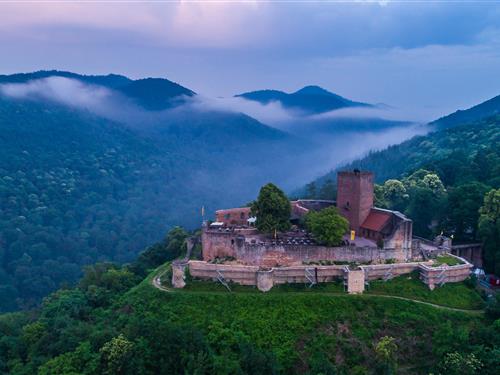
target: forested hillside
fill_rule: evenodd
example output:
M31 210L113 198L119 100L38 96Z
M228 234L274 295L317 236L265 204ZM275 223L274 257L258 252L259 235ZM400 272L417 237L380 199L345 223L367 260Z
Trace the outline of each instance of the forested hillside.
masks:
M400 144L391 146L384 150L369 153L366 157L361 158L330 172L316 181L319 187L328 179L335 180L337 170L357 168L373 171L377 182L383 182L390 178L395 178L425 167L439 168L445 184L452 184L456 182L462 182L472 179L488 182L494 186L498 185L498 172L499 164L497 158L499 151L500 116L487 119L444 130L433 132L424 136L417 136Z
M194 92L174 82L160 78L149 78L136 80L132 80L124 76L113 74L102 76L83 75L70 72L52 70L54 71L41 71L30 73L22 73L10 75L0 75L0 84L17 84L35 82L38 80L54 77L60 77L74 80L88 84L96 85L108 88L123 94L127 97L132 99L138 104L146 109L155 110L160 110L169 108L182 102L182 96L194 96Z
M373 171L379 185L375 185L376 206L402 211L412 219L414 234L430 238L441 233L454 237L455 243L485 241L485 266L488 272L500 272L500 245L497 225L499 200L496 191L500 186L500 117L492 117L481 121L439 131L423 136L417 137L379 152L374 152L339 169L350 169L357 168ZM303 193L307 197L333 199L335 195L335 185L334 181L336 170L331 173L307 185ZM489 219L480 224L480 209L491 213Z
M130 262L142 248L162 237L167 229L178 223L192 227L199 226L201 206L211 210L226 204L237 204L247 199L266 179L256 171L272 168L268 161L294 142L292 138L245 115L228 113L181 111L146 126L126 126L82 110L43 100L19 100L0 97L0 311L33 307L46 295L65 283L73 283L81 274L81 266L103 260ZM249 167L245 174L237 172L242 163ZM250 159L240 148L256 153ZM220 186L226 186L227 190L222 195ZM112 76L112 82L123 80Z
M460 125L476 121L483 118L489 117L493 117L500 114L500 95L465 110L459 110L446 116L442 117L431 123L439 129L442 129Z

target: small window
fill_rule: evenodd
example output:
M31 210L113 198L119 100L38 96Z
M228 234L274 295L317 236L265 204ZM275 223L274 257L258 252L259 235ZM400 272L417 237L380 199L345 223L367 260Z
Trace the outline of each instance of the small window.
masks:
M231 215L228 213L224 215L224 217L226 220L230 219Z
M240 214L240 219L244 219L245 218L245 214L246 213L242 212Z

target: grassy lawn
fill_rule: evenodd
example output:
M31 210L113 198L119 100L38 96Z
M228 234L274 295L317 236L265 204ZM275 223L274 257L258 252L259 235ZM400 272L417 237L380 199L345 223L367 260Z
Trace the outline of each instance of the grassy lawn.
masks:
M173 293L163 292L154 288L149 278L125 295L122 303L127 305L137 314L152 314L158 317L182 325L193 325L209 335L222 334L230 342L229 336L242 337L261 348L272 352L286 371L300 372L311 358L325 357L347 370L359 365L368 370L374 366L374 344L383 336L388 335L396 338L398 348L398 362L409 370L400 373L424 373L436 358L429 344L437 334L440 338L445 331L448 335L467 331L480 322L480 317L458 312L448 311L400 300L342 294L343 288L341 284L324 284L311 288L298 284L282 285L267 293L258 292L255 287L234 286L237 293L229 293L221 284L205 282L191 282L186 289ZM393 280L398 286L399 280Z
M432 291L424 284L419 280L418 273L413 273L409 275L402 275L387 282L381 281L371 281L369 287L365 293L372 294L378 294L399 296L423 301L450 307L465 309L480 309L484 307L484 303L479 294L472 287L468 287L465 283L449 283Z
M453 266L456 265L462 264L464 263L455 257L448 255L441 255L443 256L438 256L434 261L433 267L437 267L443 265Z

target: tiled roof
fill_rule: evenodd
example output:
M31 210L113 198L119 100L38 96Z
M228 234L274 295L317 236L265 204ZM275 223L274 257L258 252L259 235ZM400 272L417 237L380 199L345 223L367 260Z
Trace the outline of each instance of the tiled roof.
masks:
M368 229L374 231L381 231L384 227L389 221L391 217L391 213L375 210L372 209L367 217L361 226L363 228Z

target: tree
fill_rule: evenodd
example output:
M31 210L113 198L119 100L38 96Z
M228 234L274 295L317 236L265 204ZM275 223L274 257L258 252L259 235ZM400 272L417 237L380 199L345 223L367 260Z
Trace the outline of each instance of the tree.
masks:
M476 357L473 353L463 354L456 352L451 353L447 353L441 363L440 368L442 374L451 375L472 375L477 374L481 367L481 363Z
M409 196L408 204L405 210L405 214L413 220L413 229L416 234L424 237L428 237L432 235L432 228L441 220L447 197L447 192L438 176L434 173L423 169L419 169L411 175L403 180L402 182Z
M390 179L384 182L383 189L383 198L390 208L396 210L403 210L406 203L409 197L406 189L404 185L401 181L394 179Z
M130 341L122 334L121 334L110 341L104 344L100 351L101 353L101 362L104 374L123 374L127 373L130 366L130 360L132 359L134 348L134 344Z
M75 375L80 374L89 375L97 373L98 361L98 354L93 352L89 342L85 341L79 345L77 349L73 352L67 352L51 359L41 366L38 371L38 375Z
M472 241L476 240L477 227L479 216L479 208L481 207L485 194L488 190L487 186L479 182L474 181L461 185L449 189L448 200L444 225L448 233L454 233L454 239L458 241Z
M271 233L275 231L287 231L290 227L290 222L291 208L290 203L283 191L273 184L269 183L261 188L257 199L253 204L251 208L252 215L256 216L256 226L261 232Z
M322 186L320 190L319 195L320 199L330 200L334 200L336 196L336 187L332 179L328 178Z
M315 239L319 242L329 246L335 246L341 243L343 235L348 231L349 225L348 221L338 213L338 209L332 206L319 211L310 211L306 216L305 220L308 231L312 233Z
M500 201L500 189L493 189L484 195L484 202L479 211L480 215L478 223L478 233L483 242L483 250L484 266L487 272L491 272L496 274L500 274Z
M311 199L316 199L317 197L317 189L316 184L314 181L306 185L305 190L306 188L306 198Z
M396 353L398 348L393 337L387 336L383 336L375 346L375 351L378 359L383 367L383 373L388 375L396 373L397 364L396 357Z

